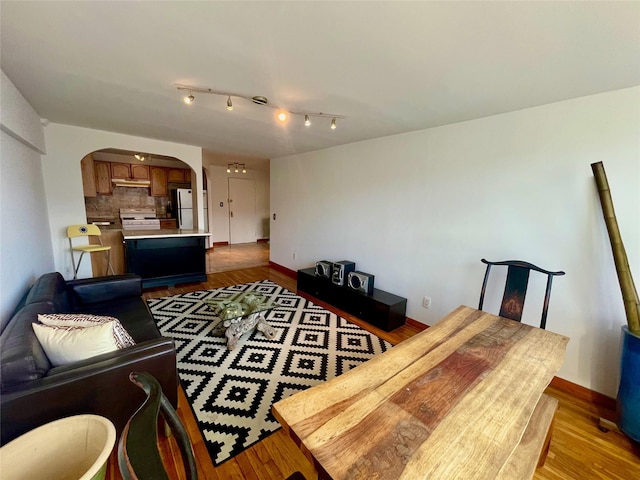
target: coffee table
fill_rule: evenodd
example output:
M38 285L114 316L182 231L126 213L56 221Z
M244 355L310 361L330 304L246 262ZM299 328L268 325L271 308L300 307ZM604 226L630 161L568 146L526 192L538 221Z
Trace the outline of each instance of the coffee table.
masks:
M279 306L275 301L261 294L249 291L237 293L230 296L204 300L205 304L217 315L220 320L213 333L224 331L227 341L227 350L233 350L236 346L239 339L246 332L256 329L264 334L267 339L274 339L277 331L265 321L264 313Z

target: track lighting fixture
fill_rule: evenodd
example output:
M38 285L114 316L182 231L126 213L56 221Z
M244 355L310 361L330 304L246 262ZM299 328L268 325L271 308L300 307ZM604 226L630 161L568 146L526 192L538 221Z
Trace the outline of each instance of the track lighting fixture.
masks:
M246 164L233 163L231 163L227 165L226 173L231 173L233 167L233 172L235 173L239 173L240 169L241 170L243 174L248 172L247 171L245 165Z
M134 157L135 158L140 161L144 161L146 157L141 154L135 154Z
M345 118L344 116L334 114L318 112L303 112L293 111L279 107L269 102L267 98L263 96L247 96L229 92L217 91L207 88L194 87L185 85L175 85L179 91L188 91L189 95L184 98L185 103L189 104L193 103L194 99L193 92L210 94L223 96L227 96L227 110L232 112L233 108L232 97L244 99L257 105L269 107L279 111L277 117L280 122L287 122L289 115L296 115L304 117L304 125L308 127L311 123L310 117L320 117L331 118L330 128L336 130L336 120ZM230 166L226 172L230 173ZM237 164L228 164L234 166Z

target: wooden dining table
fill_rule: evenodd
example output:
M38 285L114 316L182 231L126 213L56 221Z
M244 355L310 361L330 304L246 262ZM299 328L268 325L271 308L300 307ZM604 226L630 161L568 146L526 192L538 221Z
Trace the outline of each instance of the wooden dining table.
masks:
M548 437L557 401L542 393L563 363L568 338L564 336L461 305L433 326L340 376L277 402L272 409L274 415L315 466L320 477L336 480L351 479L432 479L474 479L483 480L532 478L542 443L533 440L541 435Z

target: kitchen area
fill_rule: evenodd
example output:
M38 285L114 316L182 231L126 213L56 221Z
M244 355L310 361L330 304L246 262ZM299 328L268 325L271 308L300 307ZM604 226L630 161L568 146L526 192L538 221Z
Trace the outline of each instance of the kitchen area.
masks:
M204 225L197 226L195 191L191 186L196 177L188 165L176 158L106 149L90 153L81 160L82 177L87 223L94 223L100 227L102 244L111 246L111 264L116 274L131 272L141 274L144 287L159 286L206 279L205 255L206 249L212 247L208 226L207 191L203 192ZM94 275L103 275L107 267L105 257L93 254L91 259Z

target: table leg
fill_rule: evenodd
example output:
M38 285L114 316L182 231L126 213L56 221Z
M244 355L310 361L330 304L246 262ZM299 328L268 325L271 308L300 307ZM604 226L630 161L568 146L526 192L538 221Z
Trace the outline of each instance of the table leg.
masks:
M276 334L276 330L271 326L267 323L265 318L261 313L259 316L256 327L258 331L262 332L266 338L271 339L275 338Z
M225 335L227 339L227 347L229 351L234 350L240 337L245 333L254 328L263 333L267 339L271 339L275 338L277 331L267 323L265 317L260 313L255 313L237 323L231 324L226 330Z
M245 319L241 319L238 323L232 323L227 329L225 333L227 340L227 347L229 351L234 350L240 337L245 333L254 328L258 320L259 314L253 314Z

